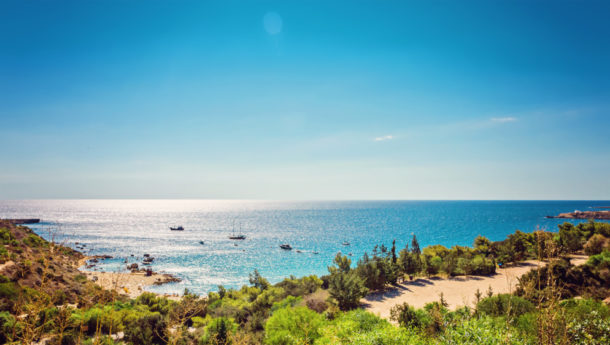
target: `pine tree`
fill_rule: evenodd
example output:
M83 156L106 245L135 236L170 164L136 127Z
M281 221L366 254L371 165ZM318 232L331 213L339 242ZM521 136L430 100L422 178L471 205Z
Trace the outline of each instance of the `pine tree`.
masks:
M411 252L415 254L420 255L421 253L420 247L416 237L414 233L413 235L413 238L411 244L411 248L412 246Z
M338 253L335 258L334 263L337 265L328 267L330 273L329 282L329 293L337 302L338 307L342 310L348 310L358 307L361 299L368 293L368 289L365 287L363 279L354 271L350 269L351 260L345 256Z

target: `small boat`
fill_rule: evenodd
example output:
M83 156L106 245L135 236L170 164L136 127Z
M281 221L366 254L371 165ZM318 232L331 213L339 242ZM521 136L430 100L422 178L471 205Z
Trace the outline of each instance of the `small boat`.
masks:
M345 240L342 244L342 245L347 246L351 245L350 244L350 242L346 241Z
M296 250L297 253L302 253L302 251L300 250Z
M200 239L199 244L204 245L205 243L202 239L201 241Z
M288 250L292 250L292 247L288 244L281 244L280 247L281 249Z
M314 252L312 253L316 255L320 253L316 251L314 251Z
M176 227L170 227L170 230L173 231L183 231L184 229L184 227L183 226L180 226Z

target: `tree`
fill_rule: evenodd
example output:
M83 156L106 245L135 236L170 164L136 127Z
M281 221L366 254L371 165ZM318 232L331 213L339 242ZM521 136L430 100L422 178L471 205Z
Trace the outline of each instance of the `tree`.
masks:
M582 249L582 242L581 235L577 229L572 223L566 223L559 225L559 242L561 246L561 251L570 253Z
M351 268L351 259L350 259L346 256L342 255L341 253L337 253L337 254L334 259L335 264L341 272L349 272Z
M424 269L427 275L430 276L438 273L443 262L441 258L437 256L432 256L432 257L425 255L423 255L424 260L422 260Z
M359 306L361 298L365 297L369 290L364 285L363 280L353 271L351 271L346 273L338 272L331 274L329 281L329 293L337 302L338 307L342 310L348 310L353 309Z
M270 283L263 277L260 274L256 268L254 272L249 274L249 282L255 287L260 289L261 291L267 289L270 285Z
M490 240L483 236L480 235L475 238L474 243L474 248L480 253L484 255L488 255L490 252L491 246L492 244Z
M410 276L414 275L421 270L421 263L417 254L412 253L406 248L401 250L399 254L399 262L401 270L406 274Z
M338 253L334 261L336 267L332 266L328 267L330 273L329 282L329 294L337 301L338 307L342 310L347 310L355 308L359 305L359 300L368 294L368 289L365 287L363 279L353 270L350 269L351 261L349 258Z
M421 252L420 247L415 234L413 234L412 242L411 243L411 248L412 246L411 252L418 255L422 253Z
M359 276L363 281L366 287L371 290L377 290L382 289L385 285L386 281L384 272L383 267L380 267L380 262L379 257L375 257L371 260L366 252L363 257L359 260L357 266L356 271Z

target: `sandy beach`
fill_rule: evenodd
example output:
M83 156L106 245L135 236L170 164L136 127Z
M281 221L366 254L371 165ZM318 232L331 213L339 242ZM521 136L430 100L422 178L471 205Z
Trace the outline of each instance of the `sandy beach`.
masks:
M98 285L105 289L114 290L121 294L127 295L132 298L136 298L144 292L146 286L156 285L177 281L175 277L169 274L154 273L148 277L144 271L132 272L108 272L90 271L82 269L90 259L95 258L92 256L85 256L77 262L77 266L82 273L86 275L88 279L93 281ZM170 298L179 297L174 295L163 295Z
M145 292L144 287L153 285L170 281L175 278L171 275L165 274L154 273L150 276L146 276L145 272L129 273L101 272L92 271L83 271L89 280L94 280L95 283L106 289L113 290L130 297L135 298L144 292Z
M386 319L390 317L390 309L395 305L405 302L416 308L421 308L429 302L438 301L442 292L451 310L461 306L473 306L475 299L475 293L478 288L484 295L491 285L494 294L512 292L516 287L519 277L533 269L546 265L546 263L534 260L530 260L515 266L499 269L494 276L462 276L450 278L433 277L429 278L420 278L410 282L405 282L385 291L371 294L362 300L365 309ZM575 255L572 259L572 264L577 265L583 264L587 260L587 256Z

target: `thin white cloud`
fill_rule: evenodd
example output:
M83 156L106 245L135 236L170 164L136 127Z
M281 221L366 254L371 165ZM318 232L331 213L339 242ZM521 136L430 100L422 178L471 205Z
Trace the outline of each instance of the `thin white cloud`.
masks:
M516 117L495 117L490 119L492 120L490 121L497 123L505 123L518 121Z
M391 135L384 135L386 136L377 137L373 140L376 141L383 141L392 140L394 137Z

